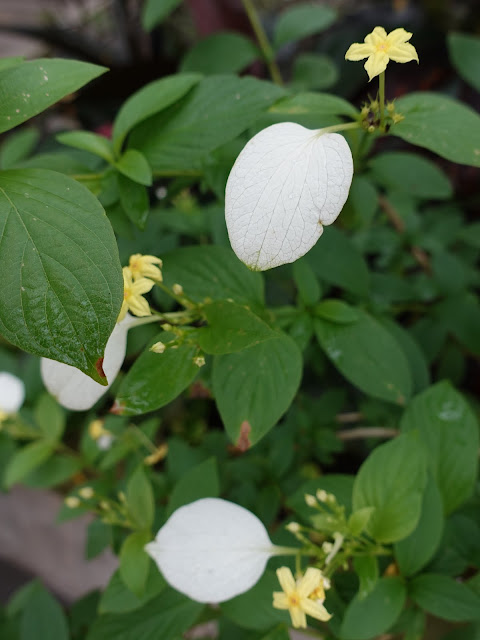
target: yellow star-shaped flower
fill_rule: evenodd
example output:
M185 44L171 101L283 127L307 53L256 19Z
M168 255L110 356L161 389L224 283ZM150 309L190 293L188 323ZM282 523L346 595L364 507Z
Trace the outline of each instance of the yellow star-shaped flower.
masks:
M163 280L162 273L160 269L163 264L161 259L151 255L134 254L130 256L129 263L129 267L134 281L144 277L161 282Z
M142 317L151 315L151 311L148 302L141 295L150 291L154 285L153 280L142 277L133 282L132 273L129 267L123 267L124 293L124 298L119 316L117 322L122 321L129 309L134 315Z
M323 574L319 569L313 568L308 568L304 576L296 581L295 581L290 569L286 567L280 567L276 573L283 592L274 592L273 597L273 606L278 609L288 610L290 614L293 626L296 628L306 628L306 614L321 621L325 621L330 620L331 616L322 604L324 596L323 587ZM322 598L317 596L321 594Z
M358 61L368 57L364 67L368 74L370 80L385 71L389 60L401 63L405 63L414 60L419 61L416 49L408 41L413 35L402 28L398 28L387 34L383 27L375 27L372 33L368 34L365 38L363 43L355 43L351 45L345 55L345 59L353 61Z

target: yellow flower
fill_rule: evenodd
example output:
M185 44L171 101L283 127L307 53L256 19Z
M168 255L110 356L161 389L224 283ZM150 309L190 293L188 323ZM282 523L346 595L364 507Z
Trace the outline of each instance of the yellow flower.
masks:
M151 311L147 301L141 295L148 292L154 287L154 281L143 277L142 277L133 282L131 269L128 267L123 267L124 293L124 298L121 310L117 322L121 322L129 309L134 315L142 317L151 315Z
M417 53L414 47L407 42L413 35L402 28L398 28L387 34L383 27L375 27L372 33L368 34L365 38L363 43L355 43L351 45L345 55L345 59L353 61L357 61L368 58L364 66L369 76L369 80L385 71L389 60L401 63L405 63L414 60L419 61Z
M133 280L135 281L143 277L162 282L163 278L162 273L160 269L163 265L162 261L160 258L150 255L134 254L130 256L129 265Z
M288 567L281 567L276 571L283 592L274 592L273 597L273 606L278 609L288 610L290 614L293 626L296 628L306 628L306 614L319 620L324 621L330 620L331 616L322 604L323 600L317 597L320 587L323 587L323 577L322 573L319 569L313 568L308 568L304 576L296 581L294 579L292 573Z

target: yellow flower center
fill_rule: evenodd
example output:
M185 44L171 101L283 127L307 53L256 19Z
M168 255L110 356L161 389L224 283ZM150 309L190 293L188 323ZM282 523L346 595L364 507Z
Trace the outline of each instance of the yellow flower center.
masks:
M289 606L292 607L298 607L300 604L300 600L297 594L295 593L293 593L288 596Z
M380 51L387 52L389 48L389 44L386 42L382 42L376 46L376 49L379 53Z

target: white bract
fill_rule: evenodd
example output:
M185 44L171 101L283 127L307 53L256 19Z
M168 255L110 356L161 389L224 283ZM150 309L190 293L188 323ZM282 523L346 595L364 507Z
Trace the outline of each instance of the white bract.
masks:
M25 396L25 390L23 382L15 376L7 372L0 372L0 413L11 414L16 413L23 404Z
M263 574L268 558L276 553L276 547L271 543L264 525L255 515L239 505L218 498L205 498L179 508L159 531L154 541L146 545L146 550L156 563L169 584L192 599L201 602L221 602L232 598L250 589Z
M264 129L250 140L237 158L227 182L225 207L227 228L232 247L237 256L251 269L264 270L297 260L313 247L323 232L323 226L333 223L342 209L348 196L353 174L353 163L350 149L345 139L340 134L309 130L295 123L279 123Z
M41 374L43 382L48 391L56 398L59 404L70 410L81 411L90 409L108 389L117 376L125 357L127 337L127 332L134 320L128 313L123 320L116 325L106 345L103 364L103 369L109 384L104 387L79 370L69 365L54 360L41 358Z

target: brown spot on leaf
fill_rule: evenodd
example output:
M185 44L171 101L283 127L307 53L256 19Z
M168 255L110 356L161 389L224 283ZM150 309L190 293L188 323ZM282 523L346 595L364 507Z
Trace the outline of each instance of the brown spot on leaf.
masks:
M251 430L251 424L246 420L241 423L240 429L240 434L236 444L236 449L243 453L247 451L251 446L251 442L249 437Z
M195 381L191 386L189 390L189 397L197 399L198 398L211 398L212 396L211 391L200 381Z
M110 413L117 415L123 415L123 413L125 406L122 404L117 400L115 400L115 401L109 412Z
M101 378L106 378L106 374L104 372L103 367L103 363L104 359L105 358L101 357L96 361L95 366L96 370L98 374Z

